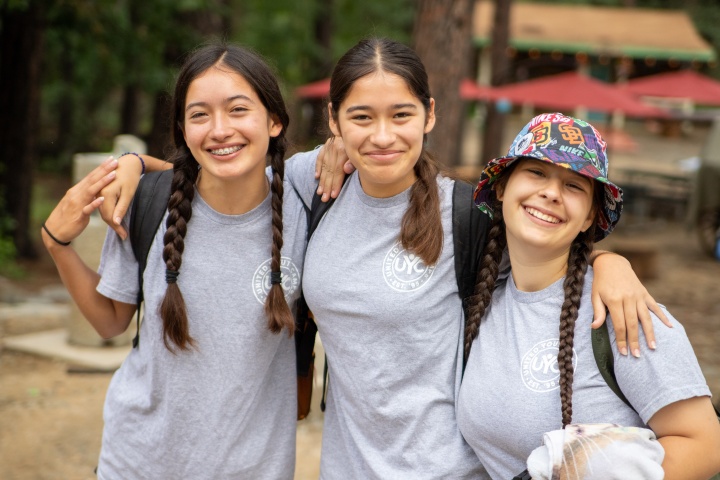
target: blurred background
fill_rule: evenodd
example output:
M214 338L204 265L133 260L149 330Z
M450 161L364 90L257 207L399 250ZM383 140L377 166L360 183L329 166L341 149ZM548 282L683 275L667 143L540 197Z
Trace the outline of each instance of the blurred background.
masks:
M39 239L40 225L63 194L82 174L107 155L132 150L163 157L168 151L168 101L175 74L186 53L204 42L222 40L240 43L261 53L277 71L291 115L290 137L294 152L314 147L327 136L323 110L333 64L352 45L365 36L387 36L413 46L426 64L439 119L430 139L430 147L449 171L474 182L487 160L503 154L520 128L535 114L553 110L587 119L599 128L608 143L611 178L625 189L626 210L616 233L599 246L625 254L650 290L686 327L712 390L720 394L720 332L720 121L720 6L716 0L581 0L563 1L467 0L0 0L0 479L91 478L99 449L104 393L111 374L127 352L127 338L104 343L88 329L69 300ZM299 423L298 478L316 478L323 418L316 405L310 418ZM92 265L106 230L96 218L93 234L75 244Z

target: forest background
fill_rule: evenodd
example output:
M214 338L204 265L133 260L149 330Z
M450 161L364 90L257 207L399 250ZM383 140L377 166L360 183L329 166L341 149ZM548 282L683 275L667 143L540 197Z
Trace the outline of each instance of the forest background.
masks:
M4 0L0 0L0 277L24 274L16 260L36 258L39 226L54 205L38 178L71 176L73 153L110 151L116 134L133 134L146 141L150 155L164 156L168 139L168 101L176 70L187 52L207 41L227 40L249 46L265 56L275 68L281 81L292 119L290 137L298 151L323 139L322 102L301 102L292 93L298 85L328 77L336 60L360 39L369 36L386 36L413 46L427 65L432 90L443 116L434 132L433 150L448 167L458 162L458 133L469 109L455 93L461 79L474 73L476 58L470 29L474 0ZM686 9L703 37L720 52L720 8L715 0L546 0L542 3L581 3L611 6ZM508 12L512 0L494 0L496 11L493 39L493 85L510 80L501 62L508 38ZM717 68L709 73L720 77Z

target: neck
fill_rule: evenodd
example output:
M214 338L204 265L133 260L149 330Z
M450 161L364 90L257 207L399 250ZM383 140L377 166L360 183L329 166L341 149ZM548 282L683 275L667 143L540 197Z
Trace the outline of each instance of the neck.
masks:
M569 249L562 251L538 251L531 249L513 248L512 241L508 237L508 249L511 266L511 274L518 290L528 292L540 291L554 283L565 275L567 271L567 263L569 255Z
M203 176L201 171L198 178L197 185L198 192L206 203L217 212L228 215L238 215L246 213L258 206L267 196L270 186L264 170L260 170L261 176L257 174L251 175L245 175L239 178L229 179L219 179L209 175Z

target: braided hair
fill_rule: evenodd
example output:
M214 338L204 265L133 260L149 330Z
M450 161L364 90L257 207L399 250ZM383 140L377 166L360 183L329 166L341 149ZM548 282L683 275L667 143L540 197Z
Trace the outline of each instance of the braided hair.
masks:
M247 49L235 45L218 44L204 46L189 55L179 72L173 96L172 133L174 150L171 156L173 164L173 177L171 185L171 194L168 204L167 230L164 236L163 259L166 265L166 292L159 311L163 321L163 337L166 348L174 352L174 346L184 351L195 345L194 339L190 336L186 306L177 281L181 269L184 240L192 213L192 202L198 177L199 164L186 144L183 133L185 104L190 84L210 68L218 66L231 70L244 78L252 87L268 112L283 128L278 136L270 138L268 150L272 172L271 192L272 196L272 211L271 288L266 300L265 307L269 329L276 334L285 327L291 335L294 331L295 323L283 292L280 275L283 224L282 211L284 164L283 160L287 149L286 131L290 120L275 75L259 55Z
M329 99L333 107L331 113L336 123L338 119L338 108L347 97L355 82L366 75L379 71L395 74L404 80L408 88L422 104L427 115L430 111L431 98L427 73L419 57L410 47L386 38L369 38L361 41L342 56L332 73ZM410 190L409 206L403 217L401 224L400 240L404 248L412 251L421 258L426 265L434 265L438 260L443 248L443 235L437 179L440 168L424 145L420 156L414 167L414 172L417 178Z

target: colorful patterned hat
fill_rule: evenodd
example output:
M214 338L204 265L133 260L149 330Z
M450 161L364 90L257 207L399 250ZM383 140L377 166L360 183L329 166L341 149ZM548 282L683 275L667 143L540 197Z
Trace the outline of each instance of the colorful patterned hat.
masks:
M596 129L587 122L558 113L549 113L536 116L525 126L515 138L506 156L492 160L483 171L474 194L475 205L492 218L492 210L490 205L492 185L504 169L519 158L529 158L556 164L602 183L605 189L605 198L604 207L599 216L596 231L595 242L602 240L611 232L619 220L622 209L622 190L607 179L608 163L606 155L606 144Z

